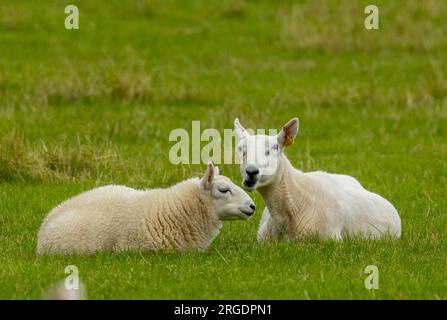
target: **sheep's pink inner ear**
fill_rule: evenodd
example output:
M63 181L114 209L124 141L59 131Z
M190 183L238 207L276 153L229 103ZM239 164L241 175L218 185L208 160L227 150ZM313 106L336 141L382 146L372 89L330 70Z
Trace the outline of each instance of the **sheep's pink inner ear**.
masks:
M298 119L296 118L291 120L285 125L284 125L278 137L278 140L281 145L286 146L293 144L298 130Z

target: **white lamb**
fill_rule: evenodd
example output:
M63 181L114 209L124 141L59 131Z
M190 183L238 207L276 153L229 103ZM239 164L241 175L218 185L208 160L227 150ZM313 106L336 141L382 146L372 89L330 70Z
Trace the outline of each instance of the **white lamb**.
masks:
M262 216L258 233L258 241L275 240L283 236L293 239L300 239L307 236L318 236L324 239L341 239L346 236L358 236L366 238L377 238L384 235L392 237L400 237L401 231L401 222L397 211L391 203L382 197L365 189L356 179L350 176L338 174L331 174L319 171L305 173L294 168L283 152L285 147L293 143L298 130L298 119L294 118L284 125L278 136L251 135L243 128L237 118L234 123L236 134L238 138L237 153L241 162L241 172L243 176L243 185L248 191L258 190L265 201L266 207Z
M45 219L39 231L37 249L37 254L92 254L99 251L145 250L169 249L174 250L206 249L221 230L221 220L247 219L255 212L255 206L251 198L240 188L234 184L226 177L218 175L218 169L209 163L203 179L194 178L181 182L167 189L137 190L123 186L111 185L97 188L74 197L64 202L52 210Z

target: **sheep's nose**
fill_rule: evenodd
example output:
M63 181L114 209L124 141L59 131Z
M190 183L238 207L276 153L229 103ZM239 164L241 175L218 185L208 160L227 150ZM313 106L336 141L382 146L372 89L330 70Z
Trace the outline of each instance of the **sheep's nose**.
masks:
M259 169L255 168L248 168L244 171L246 171L247 175L253 177L251 176L255 176L259 174Z
M250 204L250 208L254 211L255 211L256 207L254 204Z

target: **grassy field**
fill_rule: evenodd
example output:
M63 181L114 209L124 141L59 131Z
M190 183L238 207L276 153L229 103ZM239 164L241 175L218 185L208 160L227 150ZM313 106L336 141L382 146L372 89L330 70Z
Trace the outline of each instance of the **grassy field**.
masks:
M65 266L75 264L91 299L259 299L354 299L447 298L446 258L447 238L447 2L442 0L422 1L374 1L380 10L380 29L368 31L363 26L365 1L73 1L80 9L80 30L67 31L64 27L66 1L7 1L0 3L0 299L39 299L46 288L65 277ZM112 183L141 188L167 186L203 171L205 165L172 165L168 160L170 130L177 128L190 129L192 120L200 120L203 128L231 128L236 115L249 128L276 128L295 115L301 119L297 143L286 151L293 164L304 171L319 170L353 175L366 187L385 196L396 206L402 218L403 234L400 240L324 242L314 239L300 242L256 243L256 231L264 204L258 194L252 194L259 209L254 218L246 222L228 222L207 252L103 254L91 257L35 257L37 231L46 213L64 199L95 186ZM376 264L380 273L380 289L370 291L364 288L364 267ZM222 173L241 183L237 165L220 165Z

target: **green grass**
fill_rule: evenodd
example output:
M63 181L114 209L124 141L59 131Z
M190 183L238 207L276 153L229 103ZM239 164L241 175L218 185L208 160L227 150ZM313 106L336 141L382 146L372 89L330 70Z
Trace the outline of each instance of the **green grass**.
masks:
M66 265L76 265L92 299L226 298L344 299L447 298L446 259L447 197L447 3L443 1L374 1L380 10L380 30L367 31L363 27L365 1L315 1L154 1L75 1L80 10L80 31L66 31L63 26L65 1L2 1L0 12L0 299L37 299L55 282L63 279ZM259 209L255 217L247 222L228 222L207 252L102 254L94 257L35 257L36 235L46 212L66 198L98 185L116 183L141 188L167 186L202 171L204 166L172 166L168 159L170 131L175 128L190 128L192 120L200 120L202 128L228 129L237 115L246 127L276 128L295 115L301 119L297 143L286 151L295 166L305 171L322 170L353 175L366 187L385 196L396 206L402 217L403 234L400 240L324 242L313 238L302 242L256 243L257 226L264 204L258 194L252 194ZM380 290L369 291L364 288L364 267L377 264L380 274ZM240 183L237 165L220 165L222 173Z

